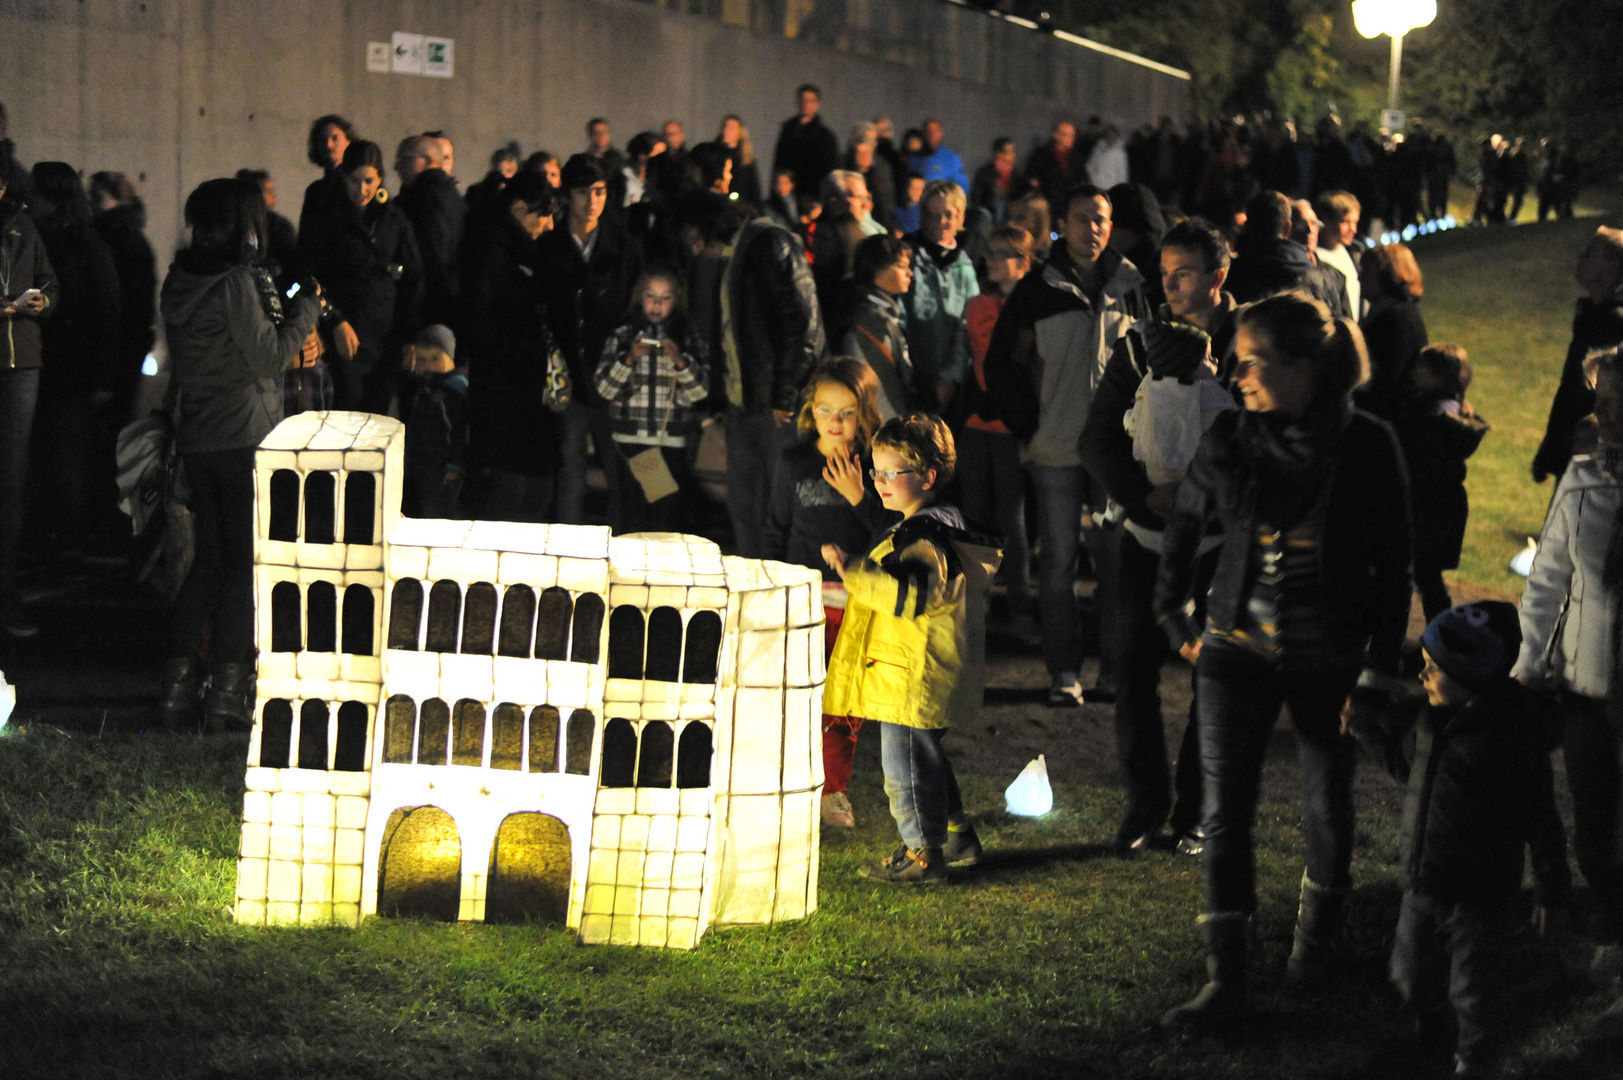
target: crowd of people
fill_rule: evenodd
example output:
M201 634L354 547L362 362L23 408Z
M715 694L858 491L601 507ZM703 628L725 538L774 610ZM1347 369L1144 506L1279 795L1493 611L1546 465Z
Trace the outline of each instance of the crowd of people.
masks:
M463 195L444 131L407 135L392 156L337 114L311 124L307 156L322 174L306 187L296 225L279 214L275 178L252 169L199 185L184 205L189 237L158 289L139 199L127 177L43 161L24 171L0 143L0 251L7 357L0 389L0 619L13 637L39 633L19 600L17 562L30 451L51 485L50 543L78 543L110 482L111 446L162 317L170 367L168 399L195 526L195 559L175 604L161 706L166 723L248 724L254 697L252 542L254 448L284 415L323 407L389 413L406 420L405 513L709 533L743 556L794 561L823 571L827 637L824 823L854 825L848 786L859 731L874 723L902 845L868 874L895 883L934 884L981 857L941 736L980 705L988 623L1042 651L1053 708L1112 703L1126 804L1112 845L1124 857L1162 846L1202 857L1210 983L1164 1019L1170 1027L1225 1022L1243 1013L1255 895L1252 831L1267 735L1288 705L1301 763L1307 853L1289 978L1306 987L1325 980L1351 888L1356 741L1411 787L1394 980L1437 1032L1450 1003L1462 1076L1488 1062L1483 964L1532 846L1541 920L1567 904L1565 841L1551 801L1551 741L1529 720L1536 700L1563 714L1580 867L1603 907L1602 934L1623 930L1616 669L1622 575L1623 233L1602 228L1580 258L1576 332L1534 477L1562 477L1524 606L1452 603L1442 572L1458 567L1467 517L1466 462L1488 430L1466 398L1473 371L1463 348L1428 341L1420 266L1405 244L1365 245L1368 217L1396 225L1443 213L1456 162L1442 133L1386 142L1325 117L1309 137L1285 120L1120 132L1063 121L1023 163L1007 137L972 177L935 118L897 137L883 116L857 126L843 152L813 86L802 86L765 171L738 115L695 146L675 119L616 148L608 120L588 121L583 150L566 156L502 146ZM1191 665L1192 702L1179 751L1169 758L1160 699L1162 665L1178 654ZM726 430L725 519L695 477L701 435L716 422ZM1517 144L1483 165L1485 218L1513 217ZM1413 589L1429 621L1419 659L1403 651ZM587 473L600 469L607 504L593 505ZM1099 654L1094 682L1083 686L1084 652Z

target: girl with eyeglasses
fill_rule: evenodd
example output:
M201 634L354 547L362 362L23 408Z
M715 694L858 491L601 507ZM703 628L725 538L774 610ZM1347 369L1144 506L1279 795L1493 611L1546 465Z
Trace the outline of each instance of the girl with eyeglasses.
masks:
M877 402L880 385L871 367L859 360L840 356L822 364L806 385L797 421L800 442L784 452L776 468L764 529L765 557L815 568L824 574L825 656L832 650L844 612L847 594L839 575L822 560L822 547L830 543L849 551L863 551L886 523L887 515L864 467L873 435L881 423ZM822 820L828 824L850 828L855 824L847 792L860 720L824 715L825 792L822 801Z

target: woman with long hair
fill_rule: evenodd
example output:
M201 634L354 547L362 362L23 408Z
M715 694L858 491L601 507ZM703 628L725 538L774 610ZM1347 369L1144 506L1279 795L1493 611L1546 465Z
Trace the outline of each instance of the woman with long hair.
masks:
M1308 854L1288 975L1297 984L1321 979L1348 892L1354 828L1354 741L1341 731L1341 715L1356 687L1388 687L1397 675L1410 604L1411 535L1407 481L1392 428L1352 406L1351 392L1367 378L1368 360L1360 331L1350 320L1332 318L1324 303L1299 291L1255 302L1238 316L1236 382L1245 410L1222 413L1209 428L1168 512L1154 608L1179 653L1196 665L1206 841L1202 852L1209 981L1194 999L1167 1012L1166 1027L1221 1023L1240 1016L1246 1002L1246 958L1256 904L1252 835L1262 762L1282 705L1288 705L1297 737ZM1225 540L1208 594L1204 626L1187 616L1200 544L1210 526L1220 529Z
M394 388L395 365L384 358L395 358L417 328L417 304L422 278L421 257L411 224L382 187L384 168L381 149L369 140L350 142L337 171L347 190L344 200L330 202L300 229L299 242L300 261L323 287L325 298L335 310L330 317L338 407L386 413Z
M199 655L208 625L212 675L203 717L211 729L244 729L250 724L255 685L253 572L254 450L282 418L279 376L298 356L321 311L315 286L286 301L258 262L267 235L265 202L256 184L238 179L215 179L200 185L188 198L184 211L191 238L168 272L160 298L172 368L170 395L177 402L176 437L191 490L195 540L195 558L175 604L161 701L165 725L174 726L190 718L196 709L201 679Z
M731 181L728 193L755 207L762 206L759 172L751 138L747 128L736 114L728 114L722 121L716 141L726 148L732 163Z
M1363 297L1370 305L1360 324L1368 348L1371 372L1369 381L1356 395L1359 406L1389 421L1396 418L1406 381L1422 349L1430 343L1419 305L1424 290L1421 272L1412 251L1402 243L1375 247L1363 256L1358 273Z

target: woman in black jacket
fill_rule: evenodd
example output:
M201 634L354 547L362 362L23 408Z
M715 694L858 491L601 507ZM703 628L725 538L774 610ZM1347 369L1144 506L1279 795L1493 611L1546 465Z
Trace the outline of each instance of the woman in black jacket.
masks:
M178 402L176 437L191 488L195 538L195 559L175 603L162 697L163 721L173 727L196 708L200 677L198 658L206 624L211 624L212 681L204 715L210 727L241 727L250 723L254 692L253 574L254 450L282 418L279 374L297 357L321 310L314 286L284 304L267 271L255 265L267 230L263 198L254 183L221 178L203 183L186 201L185 218L192 231L191 245L176 256L159 298L172 366L170 396Z
M1167 516L1154 612L1176 647L1195 664L1205 802L1203 866L1207 913L1201 920L1208 944L1210 981L1193 1000L1166 1013L1165 1027L1224 1022L1243 1012L1249 923L1256 909L1252 833L1262 761L1282 704L1288 704L1297 736L1307 834L1307 863L1289 975L1299 983L1320 975L1349 890L1353 832L1354 742L1340 732L1340 715L1355 686L1396 677L1410 603L1411 536L1407 482L1396 438L1388 425L1352 407L1350 395L1369 373L1362 337L1350 320L1333 320L1324 304L1299 291L1267 298L1243 310L1238 321L1236 382L1246 409L1220 415L1207 432ZM1210 524L1220 527L1225 539L1210 589L1204 626L1193 625L1185 613L1201 540Z
M1430 343L1419 305L1423 290L1422 276L1412 252L1403 243L1376 247L1362 257L1359 272L1362 294L1370 306L1360 325L1369 352L1370 378L1356 396L1358 406L1390 422L1397 417L1408 377L1421 350Z
M540 173L521 172L510 180L470 222L459 258L466 320L460 345L469 359L470 427L475 468L485 474L486 490L480 517L503 520L552 521L561 448L561 419L546 403L549 358L557 352L547 325L541 294L537 238L552 225L558 194Z
M347 184L348 200L327 202L300 228L299 251L302 266L322 285L324 298L336 310L331 316L337 407L385 414L395 387L396 365L391 362L416 329L416 307L422 276L421 259L412 226L382 187L383 157L377 144L361 139L348 145L338 172Z

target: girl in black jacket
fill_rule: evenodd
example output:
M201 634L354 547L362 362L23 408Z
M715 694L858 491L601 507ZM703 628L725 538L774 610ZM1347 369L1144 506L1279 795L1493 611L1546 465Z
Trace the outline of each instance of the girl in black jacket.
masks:
M324 297L334 310L330 316L337 407L380 413L386 412L395 387L395 367L383 359L396 357L417 328L417 304L422 276L421 257L410 223L382 187L383 157L377 144L363 140L349 143L338 171L347 184L348 201L326 200L309 216L299 234L299 255L304 268L322 285Z
M321 310L314 287L284 305L267 272L256 264L266 231L266 208L257 186L244 180L219 179L203 183L186 201L185 218L192 231L191 246L179 253L164 282L160 303L172 365L170 395L177 401L176 438L191 489L195 542L194 562L178 596L172 621L162 700L164 722L172 727L195 711L200 681L198 658L206 625L211 625L212 680L204 717L211 728L249 726L255 688L253 606L254 453L257 446L282 418L279 374L297 357Z
M1333 320L1323 302L1294 291L1256 302L1238 318L1236 380L1246 411L1223 413L1207 432L1168 513L1154 611L1176 647L1196 668L1202 766L1206 784L1203 858L1211 980L1195 999L1165 1014L1168 1027L1231 1020L1244 1010L1248 925L1256 907L1252 834L1262 759L1282 704L1289 703L1301 766L1308 855L1290 974L1295 982L1320 975L1347 896L1354 826L1352 741L1340 733L1340 714L1356 682L1395 677L1409 610L1411 543L1407 481L1397 441L1388 425L1351 407L1350 394L1368 375L1368 360L1359 330L1348 320ZM1210 522L1226 536L1209 593L1205 626L1193 626L1185 613L1199 546Z

